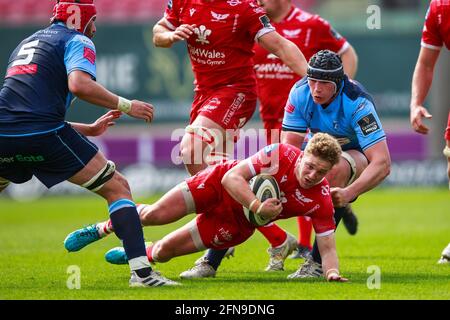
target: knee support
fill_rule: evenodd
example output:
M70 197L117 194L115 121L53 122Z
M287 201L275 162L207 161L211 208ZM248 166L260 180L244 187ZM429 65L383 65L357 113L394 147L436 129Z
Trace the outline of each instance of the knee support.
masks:
M352 156L348 153L346 152L342 152L342 157L349 163L350 167L350 176L348 181L346 185L348 186L349 185L355 180L356 176L356 171L357 173L356 167L356 163Z
M186 127L185 132L189 134L193 135L193 137L207 144L207 151L205 161L208 165L212 165L224 160L229 160L229 154L224 150L221 152L217 150L217 146L221 143L221 139L215 131L218 129L214 129L201 126L196 126L190 125ZM220 146L223 147L222 143Z
M5 179L1 177L0 178L0 188L2 189L7 187L10 183L10 181Z
M108 160L105 166L93 177L87 182L81 186L91 191L95 192L101 189L107 181L109 181L113 176L116 168L114 162Z

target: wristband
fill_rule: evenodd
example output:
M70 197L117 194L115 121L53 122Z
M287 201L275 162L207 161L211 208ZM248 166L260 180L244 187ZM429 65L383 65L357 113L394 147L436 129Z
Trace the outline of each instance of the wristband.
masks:
M339 276L339 270L335 269L329 269L326 273L326 279L329 280L330 273L331 274L333 274Z
M120 96L119 96L117 109L121 111L121 112L128 113L131 111L132 102L131 101L124 98Z
M258 200L256 197L250 204L248 208L251 212L252 211L252 207L257 200L258 202Z

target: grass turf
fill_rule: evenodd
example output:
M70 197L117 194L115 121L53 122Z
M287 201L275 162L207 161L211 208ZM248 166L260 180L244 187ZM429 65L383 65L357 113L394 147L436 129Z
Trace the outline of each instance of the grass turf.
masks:
M21 203L0 197L0 299L175 299L273 299L450 299L450 265L436 265L441 252L450 240L450 199L448 189L377 189L363 196L353 205L359 219L359 229L356 236L349 236L341 225L337 233L337 244L342 273L350 279L350 283L327 283L323 280L286 281L286 276L297 269L301 260L286 259L285 272L269 273L263 271L268 259L266 251L268 244L258 231L250 240L236 248L236 257L224 261L216 278L197 280L182 280L183 286L175 288L128 288L129 271L127 266L108 265L102 256L109 248L119 245L119 241L113 236L91 245L76 253L67 253L63 246L64 237L73 230L89 223L104 220L107 216L105 202L99 197L85 197L44 198L30 203ZM179 273L190 267L202 253L176 258L167 263L156 266L168 278L177 279ZM145 228L146 240L156 240L190 220L189 217L171 225ZM68 290L66 283L70 275L66 270L73 265L79 266L81 273L81 288L77 290ZM369 289L367 285L368 279L372 274L367 271L369 266L378 266L381 272L381 289ZM296 219L278 223L292 233L296 234ZM138 199L144 201L154 201L154 199Z

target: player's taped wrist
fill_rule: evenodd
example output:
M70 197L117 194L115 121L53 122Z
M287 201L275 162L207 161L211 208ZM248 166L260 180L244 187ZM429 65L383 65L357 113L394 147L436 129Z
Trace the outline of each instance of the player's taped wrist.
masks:
M118 96L118 102L117 109L120 110L120 111L128 114L131 110L132 103L131 101L120 96Z
M259 200L256 198L250 203L250 204L248 208L250 211L254 212L252 209L254 204Z
M329 280L332 275L340 277L339 272L339 270L333 268L328 270L327 269L326 275L326 279Z

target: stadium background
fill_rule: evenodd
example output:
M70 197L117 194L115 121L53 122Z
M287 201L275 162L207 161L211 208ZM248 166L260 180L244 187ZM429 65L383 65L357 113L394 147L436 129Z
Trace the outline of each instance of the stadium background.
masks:
M152 102L156 108L155 120L150 127L125 116L105 136L93 139L101 148L127 175L135 192L139 195L151 194L155 191L165 191L186 175L183 166L174 164L171 158L175 154L183 129L187 123L192 95L192 74L184 43L179 43L171 50L156 49L151 42L151 27L161 16L165 7L166 0L134 1L97 0L98 14L97 32L94 41L98 51L97 64L98 81L114 92L129 98L137 98ZM363 83L375 99L378 111L386 131L393 162L393 172L383 185L446 185L445 160L441 155L444 142L442 137L449 103L450 61L448 52L444 49L439 62L428 104L434 117L430 124L433 132L427 137L413 133L409 125L409 102L412 73L419 50L420 36L428 1L404 0L341 0L337 1L315 0L293 0L298 5L306 10L322 14L355 48L359 57L359 66L356 79ZM24 37L47 24L54 1L15 0L0 0L0 70L5 71L10 52ZM17 198L38 196L44 193L62 193L83 192L68 184L64 183L47 192L36 180L24 185L11 187L5 194ZM69 111L68 121L91 122L105 110L76 101ZM381 8L381 29L368 29L368 20L372 13L367 11L369 6L375 4ZM256 113L244 129L261 128L260 116Z

